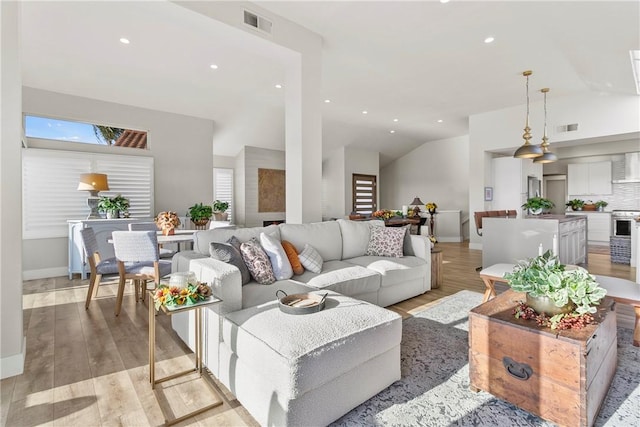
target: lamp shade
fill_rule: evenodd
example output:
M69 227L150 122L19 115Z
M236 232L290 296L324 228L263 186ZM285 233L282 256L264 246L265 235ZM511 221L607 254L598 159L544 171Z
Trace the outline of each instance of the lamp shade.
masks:
M424 205L424 204L420 199L419 197L415 197L413 201L409 204L412 205Z
M108 180L106 174L94 173L86 173L80 175L80 179L79 184L77 190L82 191L105 191L109 190Z

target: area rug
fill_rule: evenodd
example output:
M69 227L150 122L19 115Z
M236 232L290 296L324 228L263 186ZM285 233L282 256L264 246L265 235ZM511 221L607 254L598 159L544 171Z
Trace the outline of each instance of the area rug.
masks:
M471 291L462 291L404 321L401 355L402 378L383 391L334 422L334 426L500 426L553 426L555 425L482 391L475 393L469 390L468 349L468 311L482 302L482 295ZM632 330L618 327L618 367L610 389L595 423L596 426L640 426L640 348L632 346Z

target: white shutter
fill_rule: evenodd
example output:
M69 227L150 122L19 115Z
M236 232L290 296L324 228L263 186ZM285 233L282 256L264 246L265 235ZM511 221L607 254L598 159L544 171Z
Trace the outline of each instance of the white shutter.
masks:
M213 199L227 202L229 203L228 216L229 221L232 221L233 215L233 169L219 168L214 168L213 171L213 186L214 190Z
M89 192L77 190L80 173L96 172L108 174L110 191L101 192L100 196L113 196L120 194L130 200L130 216L141 217L152 217L153 195L153 158L138 156L128 156L39 149L23 149L22 162L23 224L23 238L28 239L63 237L68 235L67 220L87 218L89 209L86 203Z

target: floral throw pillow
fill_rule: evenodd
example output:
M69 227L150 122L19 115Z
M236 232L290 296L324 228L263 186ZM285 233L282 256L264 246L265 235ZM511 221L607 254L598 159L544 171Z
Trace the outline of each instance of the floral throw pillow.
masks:
M299 254L299 258L300 262L304 268L314 273L320 273L322 269L323 261L321 256L314 247L306 243L303 251Z
M397 257L403 257L403 245L407 229L403 227L371 227L371 233L366 255L376 256Z
M264 285L268 285L274 283L276 279L272 269L271 263L267 255L256 238L252 238L252 239L241 244L240 248L243 259L251 275L257 283Z

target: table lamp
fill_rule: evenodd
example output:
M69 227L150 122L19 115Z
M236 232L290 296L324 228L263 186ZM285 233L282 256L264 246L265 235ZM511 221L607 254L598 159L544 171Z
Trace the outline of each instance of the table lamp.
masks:
M412 202L409 204L414 206L412 210L413 210L413 216L418 216L420 211L421 210L419 206L424 204L420 199L420 198L416 196Z
M98 206L99 197L98 194L99 191L109 191L109 186L106 174L94 173L86 173L80 175L80 181L77 190L82 191L89 191L90 195L87 199L87 204L90 209L90 212L86 219L99 219Z

